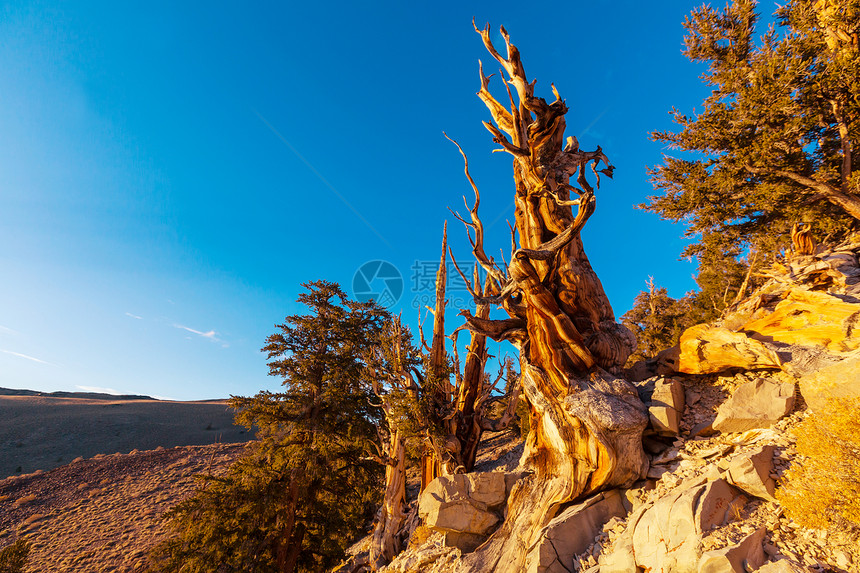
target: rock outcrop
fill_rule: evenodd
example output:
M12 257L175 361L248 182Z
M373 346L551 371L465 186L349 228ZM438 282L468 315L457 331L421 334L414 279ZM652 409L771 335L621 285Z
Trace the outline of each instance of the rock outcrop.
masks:
M816 571L860 573L860 550L855 537L844 531L820 532L803 528L784 514L776 496L779 480L797 455L790 430L832 397L860 396L860 316L860 238L857 242L811 256L797 257L768 270L772 278L752 296L734 306L718 323L694 327L685 332L679 346L627 371L648 411L650 428L643 435L643 446L650 456L647 477L628 488L595 493L573 505L563 505L527 544L519 540L529 573L632 573L639 571L670 573L792 573ZM396 558L385 571L439 573L474 569L474 559L491 544L469 554L494 528L507 526L503 498L511 489L501 473L499 477L450 476L446 484L434 482L422 498L422 514L435 535Z
M735 332L724 327L707 324L702 324L687 329L680 338L680 356L677 371L688 374L703 374L723 372L732 369L781 369L783 361L775 350L742 332Z
M501 512L513 485L522 474L516 473L488 472L475 472L475 473L441 476L433 480L421 494L419 498L419 518L431 530L445 533L445 545L458 548L464 552L472 551L481 544L502 519Z
M744 573L748 571L754 571L763 565L766 559L762 544L766 532L765 528L760 528L740 541L740 542L721 549L712 550L704 553L699 560L698 573Z
M570 571L575 557L584 552L602 530L603 526L613 517L623 517L627 514L619 490L613 490L600 493L564 510L545 527L540 537L540 541L530 552L528 573L565 573Z
M653 506L641 509L628 520L628 532L631 537L633 558L636 566L653 571L696 572L702 550L702 536L713 527L723 525L731 518L730 509L739 492L722 479L707 481L703 479L689 484L682 484L672 493L659 499Z
M680 350L676 371L691 374L723 373L735 369L781 369L793 374L811 373L823 364L838 362L860 347L860 262L860 238L814 255L799 257L772 266L766 273L771 279L747 299L730 308L717 323L697 325L688 329L681 335ZM650 366L644 363L631 368L631 372L637 372ZM672 363L663 361L660 366L664 369Z
M727 470L729 482L750 495L764 499L774 501L775 481L770 475L774 470L773 462L774 446L766 445L746 454L736 456L730 460Z
M794 383L774 381L766 378L759 378L754 381L740 386L718 410L716 418L712 425L713 429L725 433L742 432L752 429L770 427L781 418L790 412L794 405L795 393Z
M660 379L655 381L654 390L648 403L650 424L658 435L669 436L677 436L680 432L679 424L685 408L685 395L684 388L679 379Z
M799 385L801 394L810 408L815 411L823 409L828 399L840 397L860 397L860 352L855 351L841 361L818 370L800 378Z

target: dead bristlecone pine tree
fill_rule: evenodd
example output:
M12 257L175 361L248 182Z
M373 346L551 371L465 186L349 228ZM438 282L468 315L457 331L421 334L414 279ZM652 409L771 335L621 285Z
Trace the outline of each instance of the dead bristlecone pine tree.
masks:
M629 329L617 323L607 296L584 251L580 233L595 208L600 175L611 176L613 168L601 149L583 151L574 137L564 138L566 106L553 85L555 100L551 103L534 95L535 82L528 81L518 50L501 27L507 53L502 56L491 43L489 26L479 32L488 51L503 68L506 106L489 92L489 79L481 67L479 96L489 109L494 123L484 123L502 149L513 156L517 245L506 268L485 254L483 226L478 214L480 195L466 162L466 175L476 194L470 217L461 219L468 227L475 257L492 279L491 294L472 288L477 304L503 308L508 318L494 319L464 313L468 329L498 341L509 340L519 349L523 395L531 412L531 423L525 446L524 465L531 473L516 484L509 498L505 522L481 548L463 557L458 571L526 571L529 550L538 539L541 530L564 505L605 489L629 485L646 474L648 462L642 449L641 434L647 423L646 410L632 385L617 376L636 343Z

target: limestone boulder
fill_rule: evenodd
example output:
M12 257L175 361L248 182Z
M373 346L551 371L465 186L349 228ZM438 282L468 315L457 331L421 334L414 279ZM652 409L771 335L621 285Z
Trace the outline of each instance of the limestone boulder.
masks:
M540 540L532 550L528 560L528 573L564 573L572 570L574 557L583 553L602 530L603 525L613 517L624 517L626 513L622 497L618 490L611 490L593 496L578 504L567 508L557 516L543 529Z
M767 530L763 526L736 544L720 549L709 551L702 554L699 562L698 573L746 573L746 571L755 571L765 563L766 559L762 544Z
M786 293L783 300L777 304L772 313L747 323L741 329L757 340L813 347L823 347L832 352L847 352L860 348L860 329L854 328L860 309L860 304L853 302L847 302L841 298L824 292L793 288Z
M636 561L634 555L632 534L628 531L619 537L615 542L613 551L601 554L598 560L600 573L629 573L637 571Z
M774 501L775 480L769 476L774 470L773 460L774 446L768 445L759 447L754 451L736 456L730 460L727 470L728 480L731 484L751 495L761 498Z
M433 480L421 494L419 498L419 515L427 527L437 531L483 535L491 531L500 520L496 512L506 501L506 487L505 474L500 472L475 473L441 476Z
M648 404L650 421L653 428L657 434L665 436L677 436L680 432L680 422L685 406L685 396L683 384L678 379L660 379L655 382L654 390L651 396L650 404Z
M783 382L764 378L760 378L754 381L739 386L730 397L718 409L717 416L712 425L713 429L725 433L743 432L752 429L769 427L781 418L789 413L794 406L795 390L793 382Z
M826 405L827 401L831 398L860 397L860 352L853 352L842 360L803 377L799 381L800 391L808 406L814 411L821 411Z
M636 566L653 571L672 571L678 573L697 573L699 561L702 554L702 537L712 526L725 524L730 518L730 506L739 493L724 479L711 480L701 479L691 484L683 484L658 500L650 507L633 515L628 521L628 529L632 528L632 546ZM606 556L610 562L617 558Z
M471 553L487 540L488 536L471 533L449 531L444 534L444 546L460 549L461 553Z
M704 374L717 373L732 369L780 369L783 363L782 359L777 353L762 342L749 337L743 333L733 331L723 327L706 324L701 324L687 329L682 335L680 341L680 353L678 361L678 371L689 374Z

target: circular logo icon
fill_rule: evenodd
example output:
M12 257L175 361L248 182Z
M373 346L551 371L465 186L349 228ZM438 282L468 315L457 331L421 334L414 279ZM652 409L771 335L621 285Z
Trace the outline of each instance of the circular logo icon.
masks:
M353 292L356 299L361 302L366 302L372 300L376 301L381 307L389 308L398 302L403 292L404 282L401 274L397 268L388 261L380 260L373 260L365 263L358 268L353 277Z

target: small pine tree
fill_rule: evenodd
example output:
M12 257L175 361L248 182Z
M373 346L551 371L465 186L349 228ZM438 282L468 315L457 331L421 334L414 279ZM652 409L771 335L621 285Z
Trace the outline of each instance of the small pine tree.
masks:
M677 345L681 335L686 328L692 325L689 317L693 295L678 299L670 297L665 287L656 287L653 278L649 278L647 291L640 292L635 299L633 308L621 317L621 322L633 332L637 340L637 348L628 360L628 364L641 360L652 358L665 349Z
M0 573L21 573L25 565L30 549L29 543L22 539L19 539L10 545L0 550Z
M234 397L230 404L238 410L237 420L249 428L258 429L257 440L223 477L208 477L198 494L170 512L175 536L158 549L157 571L189 573L219 571L265 572L324 571L338 562L358 533L367 528L378 498L382 468L368 458L381 416L365 371L364 348L376 340L388 315L374 303L350 302L337 284L319 281L307 284L298 301L309 308L309 314L289 316L267 340L270 374L283 378L284 392L261 392L253 397Z
M795 430L797 441L797 451L801 457L788 471L776 496L785 509L788 516L801 525L814 528L849 527L860 533L860 398L830 399L825 408L806 419Z

